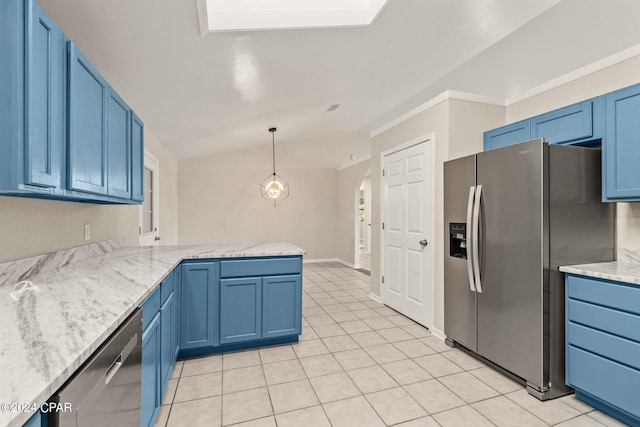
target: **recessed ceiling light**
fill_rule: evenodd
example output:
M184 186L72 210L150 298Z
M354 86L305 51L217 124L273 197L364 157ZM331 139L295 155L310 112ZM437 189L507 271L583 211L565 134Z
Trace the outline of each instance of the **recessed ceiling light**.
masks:
M335 111L336 109L340 107L340 104L335 104L331 105L326 111L329 112Z

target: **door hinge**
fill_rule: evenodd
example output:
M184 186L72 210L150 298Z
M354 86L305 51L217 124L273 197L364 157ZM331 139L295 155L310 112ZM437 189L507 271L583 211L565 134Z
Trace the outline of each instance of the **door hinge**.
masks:
M381 279L382 284L386 283L385 282L384 276L382 276Z
M382 224L382 230L386 229L385 228L384 221Z
M382 174L383 178L385 175L385 171L386 170L382 169Z
M143 234L141 232L141 226L139 226L139 235Z

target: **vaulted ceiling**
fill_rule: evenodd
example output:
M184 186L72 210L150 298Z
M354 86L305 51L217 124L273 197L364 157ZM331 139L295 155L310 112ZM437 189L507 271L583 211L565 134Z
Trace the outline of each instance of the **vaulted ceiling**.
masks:
M515 98L532 88L640 43L640 2L636 0L391 0L370 26L284 30L217 32L201 36L196 0L37 0L145 122L146 126L180 159L270 144L269 126L278 126L277 143L334 137L343 133L369 132L448 89L457 90L503 99ZM334 112L326 111L333 104L341 104Z

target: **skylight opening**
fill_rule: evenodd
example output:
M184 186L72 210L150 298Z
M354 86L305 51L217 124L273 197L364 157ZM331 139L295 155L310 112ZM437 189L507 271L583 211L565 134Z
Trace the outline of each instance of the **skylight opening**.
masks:
M240 31L342 27L366 26L371 24L390 0L196 0L198 4L198 11L202 37L211 32L228 31Z

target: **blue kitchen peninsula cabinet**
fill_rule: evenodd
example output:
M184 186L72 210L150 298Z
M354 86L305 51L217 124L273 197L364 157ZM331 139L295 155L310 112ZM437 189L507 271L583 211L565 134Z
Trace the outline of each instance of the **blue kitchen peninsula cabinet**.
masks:
M183 262L180 316L181 332L180 357L189 357L297 341L301 330L302 284L302 256L287 256L280 257L242 258L214 260L189 260Z
M5 195L100 203L139 204L143 199L143 125L127 105L34 0L3 0L0 4L0 194Z
M640 199L640 85L635 85L610 93L606 95L606 137L603 142L603 158L604 182L603 201L636 201Z
M614 281L571 274L566 275L566 383L575 389L577 398L606 413L632 426L640 426L640 286Z

